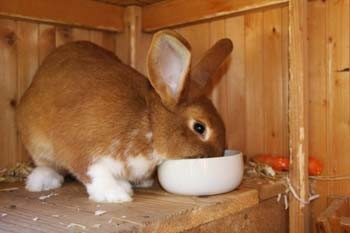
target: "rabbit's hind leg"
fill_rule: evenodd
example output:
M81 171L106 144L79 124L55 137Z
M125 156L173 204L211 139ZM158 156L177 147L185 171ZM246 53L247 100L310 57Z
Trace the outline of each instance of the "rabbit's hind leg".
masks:
M36 166L37 166L26 179L26 189L29 191L36 192L45 191L61 187L64 180L63 175L67 173L63 168L59 167L53 160L53 151L49 144L42 145L36 144L27 145L27 148L33 159Z
M89 166L87 174L91 180L85 183L87 190L90 199L99 202L125 202L132 201L132 197L133 192L130 184L124 177L125 170L122 162L109 157L102 157Z

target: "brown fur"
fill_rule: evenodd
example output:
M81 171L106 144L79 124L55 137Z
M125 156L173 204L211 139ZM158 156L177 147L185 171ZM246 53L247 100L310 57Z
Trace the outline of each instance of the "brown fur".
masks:
M16 113L17 125L24 144L38 166L49 166L61 171L68 170L84 183L91 182L86 172L94 157L108 155L125 162L127 156L135 156L141 154L145 156L150 156L154 150L167 158L177 158L207 155L216 156L222 155L225 144L225 130L221 119L209 99L203 96L193 98L189 97L167 107L145 77L128 66L121 63L114 55L99 47L89 42L73 42L60 47L48 56L37 72L31 85L23 97ZM213 128L213 135L208 142L204 142L188 127L187 122L190 117L202 122ZM151 142L145 136L149 131L154 134ZM128 155L124 153L131 143L133 148L128 148ZM128 168L125 164L126 177L128 176ZM150 168L148 176L156 165Z

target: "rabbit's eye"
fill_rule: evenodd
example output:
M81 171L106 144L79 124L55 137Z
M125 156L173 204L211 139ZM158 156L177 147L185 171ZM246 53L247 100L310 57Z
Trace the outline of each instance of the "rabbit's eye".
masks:
M203 135L206 129L204 125L200 123L197 122L193 125L193 129L198 133L202 135L202 133Z

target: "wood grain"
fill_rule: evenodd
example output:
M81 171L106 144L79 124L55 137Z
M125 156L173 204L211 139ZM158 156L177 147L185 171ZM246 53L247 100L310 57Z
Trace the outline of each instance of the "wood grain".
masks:
M246 152L248 156L253 156L261 153L265 153L264 136L264 109L263 100L264 102L263 75L264 49L263 44L263 12L249 13L245 17L245 61L246 83Z
M39 65L38 35L39 27L37 23L28 22L22 21L18 21L17 24L17 87L17 102L19 102L22 96L29 87L32 81L32 79ZM18 135L18 142L17 161L24 161L29 160L29 156L27 153L20 140L20 138Z
M221 16L225 16L257 9L264 7L284 4L288 2L287 0L209 0L205 1L197 0L188 1L184 0L168 0L143 7L142 26L143 30L149 32L168 27L178 26L183 24L192 23L207 19L210 19Z
M184 196L175 195L167 193L157 188L136 191L133 202L120 204L96 203L89 201L83 185L74 182L72 183L67 183L61 188L51 192L39 193L32 193L25 190L21 184L16 184L20 189L14 192L0 192L0 212L8 215L1 218L0 231L11 232L11 231L46 232L67 232L67 226L71 223L81 224L86 227L85 232L179 232L231 215L237 214L244 210L257 205L259 203L257 190L243 188L239 190L225 194L206 197ZM40 196L49 194L53 193L57 194L43 201L38 200ZM94 212L99 209L107 212L100 216L95 216ZM100 228L94 228L93 224L100 224ZM74 231L78 231L82 229L77 228L68 230ZM32 220L36 217L38 217L37 221Z
M263 46L264 50L263 69L263 85L264 93L263 97L264 115L264 139L265 151L274 155L284 155L283 146L283 126L282 122L283 116L283 90L282 59L282 10L278 8L263 12Z
M307 58L307 20L307 0L291 0L289 6L289 66L289 113L290 153L290 169L289 176L292 184L301 200L307 201L309 196L308 167L308 93ZM309 225L308 206L298 201L290 193L289 226L290 233L298 233L309 232Z
M245 55L244 18L243 16L242 16L225 19L225 36L231 39L235 47L234 51L231 55L231 65L228 66L225 80L226 86L226 99L219 100L225 102L227 114L223 116L226 128L226 135L228 148L244 151L245 147L246 116L245 105L246 98L245 91Z
M116 6L100 3L95 1L77 0L62 0L58 1L52 0L36 0L34 4L30 4L25 0L14 0L8 1L4 0L0 0L0 15L5 16L16 17L52 23L57 23L101 29L116 31L123 31L123 24L122 20L123 8Z
M135 5L142 6L155 3L158 2L163 1L165 0L94 0L97 1L102 2L110 4L122 6L126 6Z
M39 27L39 36L38 40L39 40L38 44L39 50L39 63L41 64L47 55L51 53L56 46L56 30L55 26L47 24L40 24Z
M328 125L328 144L330 168L331 175L338 175L349 174L349 169L350 159L348 155L350 150L350 104L350 76L348 71L342 72L345 69L350 67L349 61L350 49L350 39L349 35L350 21L350 2L345 0L337 1L332 0L328 2L327 34L328 38L328 58L327 92L329 100ZM350 187L348 181L331 183L330 188L332 193L341 194L350 194Z
M0 61L1 88L0 93L0 136L0 169L6 167L10 167L19 162L25 161L29 158L21 143L16 131L15 122L15 108L25 91L29 86L38 67L43 61L47 55L57 47L71 41L80 40L87 40L97 42L103 47L112 51L115 51L116 34L112 32L99 31L66 26L38 23L31 21L7 19L0 19L0 44L1 48ZM100 36L91 38L90 34L98 35Z
M17 87L16 83L17 71L17 36L16 32L17 28L17 23L11 20L0 19L0 95L0 107L1 111L0 118L0 166L5 167L12 165L18 161L18 140L15 125L15 108L17 100Z
M327 88L327 58L326 15L326 2L319 0L310 2L308 8L308 13L309 17L308 24L309 38L308 42L309 62L309 67L308 71L310 83L309 88L309 98L310 102L309 107L309 120L310 118L309 127L310 132L309 143L309 150L310 156L314 156L324 162L324 170L323 175L330 175L329 170L330 167L328 162L327 145L327 113L328 109ZM324 181L322 182L317 182L314 187L315 191L321 195L321 197L312 203L312 209L311 213L313 232L316 232L315 223L319 214L326 206L327 196L329 192L329 182Z

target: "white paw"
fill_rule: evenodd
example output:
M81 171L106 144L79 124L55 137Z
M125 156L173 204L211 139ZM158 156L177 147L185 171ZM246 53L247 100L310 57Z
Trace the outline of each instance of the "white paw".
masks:
M154 183L154 179L145 179L147 180L143 180L139 182L133 184L133 187L140 188L147 188L152 187L153 183Z
M119 180L117 181L120 186L131 196L133 195L133 192L132 187L128 181L123 180Z
M32 192L36 192L45 191L52 189L59 188L62 184L64 180L64 178L54 170L52 168L46 167L36 167L27 178L26 181L26 189Z
M89 184L86 185L88 194L90 199L97 202L128 202L132 201L131 194L132 196L132 190L130 185L127 181L117 180L112 181L108 182L101 182L101 180L97 181L96 180Z

